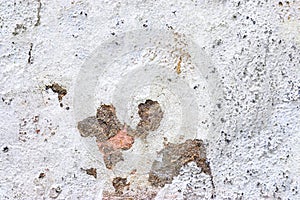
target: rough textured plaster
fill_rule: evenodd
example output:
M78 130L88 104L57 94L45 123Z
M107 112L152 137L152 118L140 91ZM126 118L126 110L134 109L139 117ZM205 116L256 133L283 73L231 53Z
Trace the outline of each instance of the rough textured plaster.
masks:
M210 71L215 71L221 83L216 103L209 114L207 133L199 136L206 143L207 155L214 179L216 199L299 199L300 153L299 139L300 119L300 31L299 1L238 0L150 1L141 0L135 1L45 1L41 0L13 1L0 0L0 93L1 97L0 106L0 199L101 199L104 182L102 177L106 177L103 162L87 147L90 143L83 141L76 127L77 121L75 113L74 101L78 74L88 57L103 43L125 33L143 29L154 29L170 31L184 35L195 42L204 51L211 63ZM181 169L180 175L170 184L161 189L156 199L207 199L211 198L210 187L210 177L204 174L195 164L191 163ZM44 87L58 82L68 92L63 98L61 107L56 94ZM97 178L88 174L84 169L97 168ZM185 71L182 61L180 77ZM177 67L177 59L173 66ZM102 95L110 96L109 92Z

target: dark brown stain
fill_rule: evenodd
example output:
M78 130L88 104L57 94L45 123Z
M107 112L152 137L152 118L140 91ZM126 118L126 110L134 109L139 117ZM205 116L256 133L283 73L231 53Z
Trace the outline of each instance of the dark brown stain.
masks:
M95 177L93 178L97 178L97 169L95 168L90 168L85 170L88 175L91 175Z
M125 188L129 188L130 184L131 183L127 183L127 178L115 177L112 182L113 186L115 189L115 193L119 195L122 195Z
M67 90L61 86L57 83L53 83L52 85L48 85L46 86L46 90L51 89L52 89L53 92L58 94L58 98L59 102L61 102L63 97L67 94Z
M145 102L138 105L138 113L141 119L136 128L137 136L140 136L144 138L149 134L149 131L153 131L157 130L163 117L163 112L161 108L159 103L157 101L153 101L148 99Z
M47 175L43 172L41 173L40 173L38 178L40 178L40 179L45 177Z
M101 105L97 110L96 119L97 117L98 123L102 129L102 132L97 135L105 135L107 139L108 138L109 138L116 135L123 127L123 126L116 116L116 111L114 106L112 105Z

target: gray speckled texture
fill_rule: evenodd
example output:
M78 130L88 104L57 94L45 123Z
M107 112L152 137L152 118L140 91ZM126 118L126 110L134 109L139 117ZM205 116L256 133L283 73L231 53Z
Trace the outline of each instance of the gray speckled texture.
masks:
M205 143L215 185L215 199L300 199L300 49L300 2L296 0L285 1L255 0L223 0L121 1L108 0L98 1L89 0L85 1L50 1L40 0L12 1L0 0L0 155L0 199L101 199L103 189L105 185L106 172L102 161L92 153L88 142L83 141L76 126L74 101L78 74L87 59L103 43L127 32L142 29L154 29L170 31L183 35L197 43L199 50L204 51L211 64L210 72L218 77L219 85L216 101L209 114L207 133L199 136ZM192 162L181 169L180 175L159 191L156 199L211 199L211 186L209 178ZM45 86L57 82L69 92L62 98L62 108L56 94L50 90L46 91ZM87 174L83 169L97 168L97 178ZM181 75L186 73L183 62ZM45 177L38 178L41 173L45 173Z

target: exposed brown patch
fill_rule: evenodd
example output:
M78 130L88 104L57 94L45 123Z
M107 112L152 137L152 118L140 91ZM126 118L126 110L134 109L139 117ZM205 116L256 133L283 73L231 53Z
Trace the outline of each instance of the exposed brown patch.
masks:
M141 119L137 127L137 130L134 130L130 127L125 124L123 124L118 120L115 107L112 105L108 105L102 104L97 110L96 117L89 117L79 122L78 123L78 129L82 137L96 137L96 141L99 149L103 156L104 162L107 168L112 169L119 162L124 160L122 154L122 150L127 150L131 148L134 142L134 136L138 136L145 137L148 135L149 131L153 131L157 129L163 116L163 113L159 104L157 101L147 100L146 99L146 103L139 104L139 115Z
M102 142L105 141L114 136L123 128L123 126L117 118L116 114L115 107L111 105L101 105L97 110L96 117L92 116L85 119L79 122L78 123L78 128L81 134L81 136L86 137L91 137L95 136L96 137L98 142Z
M52 89L53 92L58 94L58 98L59 102L63 100L61 99L67 94L67 90L61 86L57 83L53 83L52 85L48 85L46 86L46 90L51 89Z
M180 168L184 165L190 162L194 161L198 167L201 167L202 171L206 174L211 175L211 171L209 166L206 160L206 153L204 145L202 140L188 140L183 143L179 144L168 143L163 150L158 153L162 154L162 161L154 161L150 172L148 181L150 182L152 186L158 187L162 187L166 184L171 183L174 177L179 175Z
M163 117L163 112L161 108L159 103L157 101L153 101L148 99L145 103L142 103L138 105L139 110L138 113L141 119L137 126L136 130L138 135L138 136L145 137L148 135L149 131L153 131L157 130Z
M119 195L123 194L123 192L125 188L129 188L130 183L127 183L127 178L115 177L112 182L113 186L115 189L115 193Z
M123 158L121 150L129 150L134 142L134 138L133 137L128 135L127 132L126 126L124 126L124 128L117 133L117 134L106 141L104 142L97 141L99 149L103 154L104 156L104 162L106 166L108 169L112 169L118 162L123 160Z
M104 130L100 125L98 122L97 118L94 116L90 117L89 117L79 122L77 127L82 137L91 137L95 136L96 137L98 141L104 141L108 139L109 137L105 134Z
M109 138L116 135L123 127L123 126L118 119L116 115L116 111L114 106L112 105L101 105L97 110L96 118L97 118L99 124L103 130L103 133L98 133L100 134L104 134Z
M146 138L149 132L152 131L157 130L163 117L162 109L157 101L147 100L145 102L138 105L139 110L138 113L141 119L137 126L136 130L132 130L129 126L120 122L117 117L115 107L112 105L101 105L97 110L96 117L89 117L78 123L78 128L82 137L96 137L96 141L99 149L102 154L107 169L113 169L117 163L124 160L122 151L130 149L134 142L134 137L141 137ZM167 184L171 183L174 177L179 175L180 168L186 164L193 161L201 168L204 173L210 176L214 194L214 185L211 170L208 163L207 164L205 147L202 140L188 140L183 143L179 144L168 143L167 138L164 138L165 148L158 153L162 156L162 161L154 161L150 172L148 180L153 191L151 192L148 191L140 192L144 189L139 189L123 193L125 188L129 189L129 183L127 183L127 179L119 177L114 178L112 183L116 193L111 193L107 191L103 194L103 199L142 199L153 199L156 195L159 187L163 187ZM132 170L131 175L135 174L137 170Z
M91 169L87 169L85 170L88 175L91 175L95 177L96 179L97 177L97 169L95 168L89 168Z
M118 134L110 138L107 142L111 144L111 146L115 149L119 149L126 150L130 149L134 141L133 137L128 135L126 126L124 126L124 128L117 133Z
M89 117L79 122L78 123L78 128L81 136L86 137L96 137L97 144L100 151L103 155L104 163L108 169L112 169L118 162L123 161L122 150L129 150L134 142L134 138L132 137L133 133L132 129L125 124L125 125L120 122L117 117L115 107L112 105L101 105L97 110L96 117Z

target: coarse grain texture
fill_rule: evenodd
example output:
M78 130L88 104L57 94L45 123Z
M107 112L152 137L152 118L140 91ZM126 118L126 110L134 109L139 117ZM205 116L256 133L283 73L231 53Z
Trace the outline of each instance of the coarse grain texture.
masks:
M191 161L180 168L178 175L159 189L147 187L147 175L157 157L157 153L164 148L164 136L171 144L182 144L187 140L201 139L206 150L206 161L209 165L214 183L214 199L300 199L300 141L300 72L299 68L300 58L300 3L296 0L223 0L117 1L113 0L59 1L34 0L18 1L0 0L0 174L0 199L118 199L111 181L116 177L127 178L126 184L130 182L130 190L123 190L124 199L211 199L213 186L209 174L201 172L202 167ZM99 151L96 140L103 142L123 129L125 123L134 130L139 122L138 105L144 103L148 98L159 103L163 112L163 117L158 128L148 133L146 140L137 137L129 150L121 150L124 161L117 155L114 170L107 170L102 153ZM95 125L97 108L102 104L115 106L117 119L122 124L110 127L113 131L107 136L96 138L95 134L101 131L101 126ZM104 69L94 75L101 78L94 81L98 87L77 87L91 81L91 74L80 79L85 69ZM76 103L78 88L84 97L95 100L90 107L81 101L82 109ZM83 169L97 168L97 179ZM189 39L196 45L191 51L187 47ZM131 44L140 35L145 35L144 39ZM52 89L55 82L63 89ZM165 35L172 35L172 40L165 40ZM168 73L161 73L161 67L165 67ZM87 63L93 55L98 58ZM77 128L78 121L84 122ZM82 113L78 118L76 110ZM44 86L50 86L47 91ZM135 169L135 174L129 174ZM196 57L198 62L193 64Z

